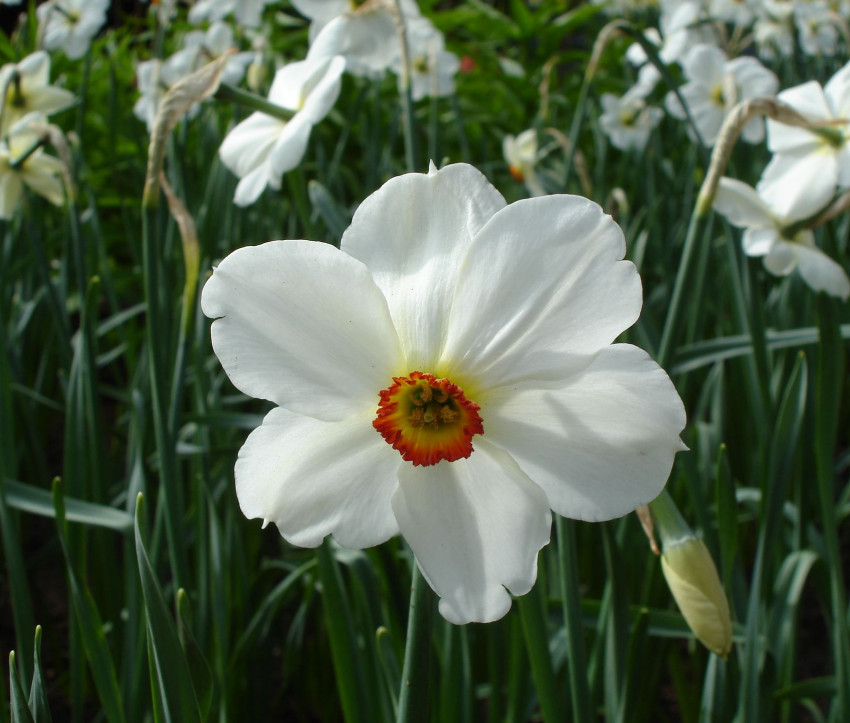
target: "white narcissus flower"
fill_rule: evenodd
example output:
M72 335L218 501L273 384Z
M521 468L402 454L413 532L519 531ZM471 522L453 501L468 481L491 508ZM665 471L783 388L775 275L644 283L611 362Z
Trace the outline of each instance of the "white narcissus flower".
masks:
M286 65L277 71L268 98L271 103L293 112L293 116L288 122L257 111L231 130L218 150L223 163L241 179L236 190L234 202L242 206L253 204L268 184L275 189L280 188L282 175L299 164L304 155L312 127L327 115L339 95L345 60L340 55L332 58L307 59Z
M188 17L189 21L196 24L205 21L215 22L221 20L232 12L239 25L246 28L257 28L261 23L263 8L275 0L197 0L190 9Z
M838 26L835 12L828 2L821 0L817 0L804 3L795 3L793 12L801 48L807 54L813 56L826 56L830 57L834 55L839 37Z
M789 274L796 268L807 285L816 291L822 291L846 300L850 294L850 282L844 269L815 246L813 231L797 227L796 222L816 214L821 208L813 206L798 209L797 215L789 215L787 206L783 204L776 206L750 186L737 180L725 177L720 179L714 201L714 208L725 216L734 225L745 229L742 239L743 248L746 254L753 257L762 257L765 268L774 275L781 276Z
M43 122L43 117L36 113L23 118L12 128L4 141L0 141L0 219L7 220L12 218L18 206L25 185L55 205L61 205L64 201L63 185L59 178L64 168L60 159L44 154L40 148L31 152L39 137L28 128L31 122ZM20 159L25 157L24 161L20 164Z
M460 59L453 53L446 51L442 33L426 18L420 18L415 21L411 21L406 28L408 41L411 70L410 86L412 99L416 101L428 96L441 97L453 94L455 90L455 82L454 78L460 67ZM402 72L400 56L392 69L398 76Z
M724 52L714 45L696 45L687 55L682 64L683 70L689 82L680 88L680 93L692 116L696 127L705 143L710 146L714 144L727 112L735 104L747 98L774 95L778 87L778 77L753 57L739 57L728 61ZM746 142L759 143L764 139L764 124L761 118L754 118L743 128L742 137ZM685 111L675 94L670 92L664 101L668 112L676 118L686 119Z
M2 111L2 125L0 125L0 135L4 135L19 120L30 113L37 112L48 115L67 108L75 102L75 96L71 92L65 89L49 85L50 57L45 51L37 51L16 64L12 63L3 66L0 70L0 89L5 89L6 93Z
M163 62L161 72L162 81L168 86L172 86L180 80L220 56L235 45L233 29L226 23L218 21L211 24L207 31L195 31L188 33L184 39L184 47ZM245 51L233 54L228 60L222 73L221 82L235 85L241 81L247 67L254 58L254 53Z
M609 138L612 145L621 150L643 150L646 146L651 132L658 124L663 116L663 111L659 108L647 106L642 96L643 86L637 86L620 97L605 92L601 97L603 112L599 119L600 126Z
M625 260L624 233L593 201L560 194L508 204L475 168L462 164L393 178L361 204L337 248L314 241L279 241L237 250L220 263L202 292L202 309L212 321L212 345L230 379L242 392L277 404L242 447L235 468L237 497L245 516L274 523L290 543L314 548L330 533L344 547L376 546L400 532L407 540L427 581L441 598L439 612L452 623L496 620L509 610L512 594L525 594L535 582L537 553L550 539L551 511L580 520L603 520L621 516L659 494L670 471L685 421L684 408L667 374L641 348L611 342L638 319L642 302L641 282L633 264Z
M786 208L789 216L796 218L805 218L807 209L824 207L831 199L837 187L850 189L850 62L832 77L824 88L814 80L783 91L776 97L819 127L812 128L794 127L767 119L767 143L774 156L766 168L757 187L760 194L772 208Z
M43 39L43 45L48 50L62 49L71 60L81 58L88 50L92 39L105 23L109 0L50 0L38 6L37 13L39 24L39 34Z
M158 58L140 62L137 68L136 79L137 88L141 94L134 105L133 111L135 116L146 123L148 132L152 131L158 109L166 90L162 77L162 63Z
M503 138L503 154L511 174L517 181L524 183L533 196L540 196L545 195L546 191L536 171L536 166L539 159L537 133L535 129L529 129L516 136L508 135Z
M347 72L360 76L380 76L395 63L400 55L400 48L395 21L391 13L382 2L373 0L358 6L336 0L297 0L294 4L297 10L311 19L309 57L317 58L338 55L345 57ZM405 26L422 18L415 0L401 0L401 9Z

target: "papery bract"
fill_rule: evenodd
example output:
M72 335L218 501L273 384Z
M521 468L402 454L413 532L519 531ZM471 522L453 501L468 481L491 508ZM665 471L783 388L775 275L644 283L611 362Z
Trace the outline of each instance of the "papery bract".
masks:
M639 317L642 287L634 265L624 259L623 232L597 205L581 197L560 195L524 200L510 205L473 167L461 164L392 179L360 205L338 248L298 239L239 249L222 261L203 290L202 309L211 318L213 347L230 379L243 392L278 404L240 450L235 472L238 502L247 516L274 522L287 541L315 547L330 533L344 546L369 547L402 532L425 577L441 597L440 612L453 623L496 620L508 611L512 594L525 594L535 582L537 553L549 541L551 510L577 519L602 520L622 515L658 495L666 481L685 421L684 407L667 375L640 348L611 342Z

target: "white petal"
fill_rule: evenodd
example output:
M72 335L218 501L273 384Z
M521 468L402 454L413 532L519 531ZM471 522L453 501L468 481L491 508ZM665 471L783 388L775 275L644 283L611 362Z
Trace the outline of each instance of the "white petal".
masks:
M781 239L777 228L748 228L742 236L742 246L745 254L751 257L755 257L764 256L770 253L774 247Z
M815 214L829 203L834 194L838 180L838 167L836 155L824 144L816 153L775 155L766 168L757 186L758 193L781 221L788 222L806 218Z
M226 136L219 150L219 154L224 164L239 177L243 177L255 169L266 160L285 125L283 121L259 112L255 112L235 126Z
M341 246L346 252L366 263L387 299L391 314L411 369L427 372L435 367L447 335L447 321L461 265L477 232L496 211L505 206L504 199L479 171L466 164L458 164L425 174L408 174L391 179L360 205L342 239Z
M379 5L376 9L364 12L346 13L331 20L321 30L312 42L308 54L308 58L323 58L341 55L346 58L348 71L357 75L366 75L385 71L390 65L398 54L398 41L394 22L390 14Z
M571 518L595 521L621 516L654 499L664 487L676 452L685 449L678 436L686 422L684 407L669 377L642 349L626 344L618 344L602 349L589 366L558 387L550 389L519 389L505 387L488 392L481 411L485 438L507 450L534 482L545 490L553 511Z
M431 586L441 598L439 612L452 623L489 622L502 617L510 608L511 600L505 588L518 595L526 593L535 582L537 553L549 541L551 516L545 495L519 468L506 452L480 441L470 458L423 468L405 464L399 470L399 487L391 502L401 531L413 550L420 568Z
M775 224L774 215L771 209L762 199L754 188L738 180L727 177L722 177L719 182L713 204L715 210L724 215L731 224L743 228L773 228Z
M312 128L309 120L299 113L283 127L269 156L272 178L279 179L286 172L296 167L302 160L306 150Z
M850 282L844 269L836 262L815 246L811 246L795 243L793 247L797 260L799 272L806 284L816 291L822 291L845 300L850 296Z
M773 274L779 276L784 276L789 274L797 266L797 256L794 250L793 245L783 241L779 241L773 246L769 252L763 259L763 264L768 271Z
M251 396L268 399L297 412L332 421L343 419L373 402L377 409L378 393L392 383L390 376L404 366L399 363L398 344L385 302L364 265L327 244L305 241L279 241L237 250L223 260L203 289L202 306L205 315L217 319L212 325L213 347L229 377L240 390Z
M706 44L700 44L695 46L689 51L681 64L687 78L691 81L695 81L709 89L723 82L724 70L726 59L725 53L718 47Z
M462 267L449 322L449 335L439 369L449 378L470 378L488 387L513 384L523 379L561 378L570 373L572 359L580 367L587 365L586 357L606 346L638 319L642 303L641 283L633 263L623 260L626 244L620 227L596 204L579 196L554 195L515 202L496 213L477 235Z
M234 203L241 207L252 205L260 196L267 186L271 184L271 167L269 161L267 160L246 175L242 177L237 185L234 196Z
M791 106L799 113L813 121L829 120L832 116L829 106L822 87L815 81L811 81L783 91L778 95L778 99ZM819 143L818 139L809 131L803 128L790 126L768 119L767 124L768 148L775 153L784 153L809 150L813 143Z
M397 452L384 442L371 423L375 408L366 408L359 414L338 422L324 422L277 407L267 415L262 425L252 432L241 449L235 466L236 490L241 508L246 517L273 521L283 536L293 544L305 547L316 547L330 533L343 546L359 548L380 544L399 532L390 499L397 487L397 469L403 462Z

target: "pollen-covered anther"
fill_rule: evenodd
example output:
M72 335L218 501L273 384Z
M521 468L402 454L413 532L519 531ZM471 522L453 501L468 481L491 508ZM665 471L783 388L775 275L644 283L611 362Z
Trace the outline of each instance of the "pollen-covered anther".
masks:
M430 374L415 371L406 377L394 377L392 386L380 392L380 400L373 426L393 448L399 451L404 459L418 466L432 465L444 460L453 461L470 456L473 450L471 439L476 434L483 434L483 425L479 413L480 407L466 398L462 390L447 379L439 379Z

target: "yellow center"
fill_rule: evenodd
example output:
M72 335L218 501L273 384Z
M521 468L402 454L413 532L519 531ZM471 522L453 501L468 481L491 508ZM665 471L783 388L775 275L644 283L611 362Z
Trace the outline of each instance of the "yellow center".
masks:
M483 423L478 413L480 407L467 399L460 388L446 379L438 379L430 374L415 371L406 377L394 377L391 387L381 391L377 413L373 426L392 447L400 452L402 458L418 466L430 466L444 460L453 461L470 456L473 450L471 439L476 434L483 434Z

